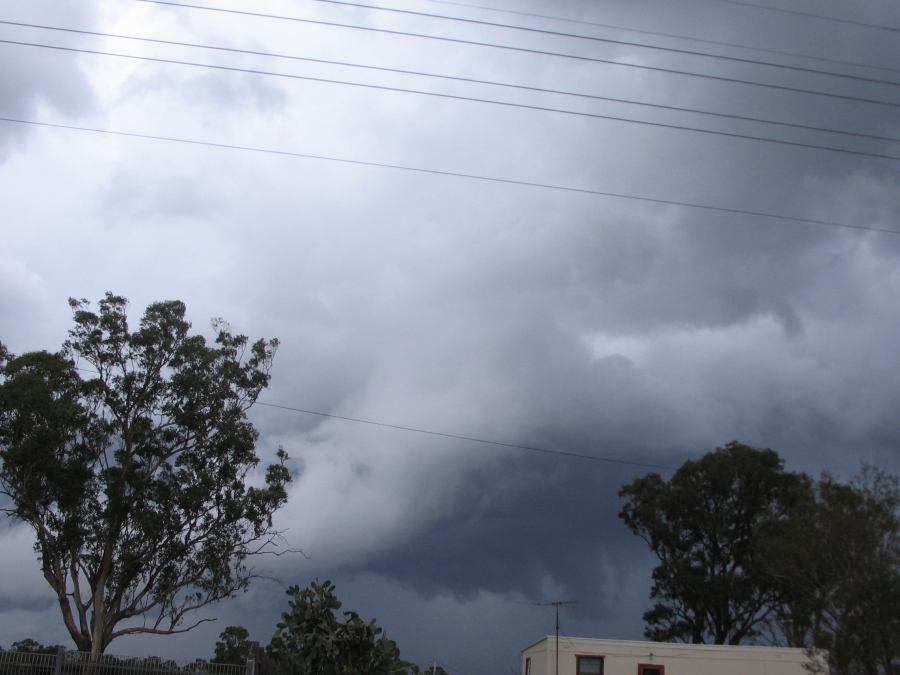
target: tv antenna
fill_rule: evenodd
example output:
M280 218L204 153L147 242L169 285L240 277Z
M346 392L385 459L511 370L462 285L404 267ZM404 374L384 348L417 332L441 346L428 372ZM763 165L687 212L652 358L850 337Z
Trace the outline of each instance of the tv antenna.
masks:
M537 603L541 606L553 606L555 609L555 648L556 666L555 675L559 675L559 610L561 606L575 605L577 601L571 600L558 600L544 603Z

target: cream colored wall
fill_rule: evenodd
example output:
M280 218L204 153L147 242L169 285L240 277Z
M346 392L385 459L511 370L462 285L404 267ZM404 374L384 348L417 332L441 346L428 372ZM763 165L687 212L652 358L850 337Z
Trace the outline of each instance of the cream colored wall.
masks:
M559 675L576 675L576 655L604 656L604 675L638 675L638 664L663 665L665 675L810 675L804 666L810 659L801 649L741 646L695 645L559 637ZM521 673L525 675L525 659L531 657L531 675L556 675L555 636L550 636L523 651L522 656Z

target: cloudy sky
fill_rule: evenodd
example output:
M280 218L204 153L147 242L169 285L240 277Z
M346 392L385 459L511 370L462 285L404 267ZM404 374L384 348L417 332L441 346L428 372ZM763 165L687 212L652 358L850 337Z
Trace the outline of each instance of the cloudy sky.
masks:
M466 4L425 0L372 0L409 14L312 0L195 0L214 11L133 0L9 0L0 17L0 198L4 222L0 260L0 339L15 352L59 346L69 325L68 296L98 299L107 289L129 297L136 315L152 300L182 298L197 329L219 316L250 336L277 336L282 344L263 403L620 461L608 462L549 455L260 406L253 411L264 459L284 444L299 474L278 523L305 554L265 563L284 585L329 577L347 606L379 620L409 659L475 675L517 671L519 650L553 630L552 599L578 601L562 613L564 634L640 639L653 559L617 519L617 489L655 465L672 466L734 439L779 450L790 469L850 476L865 460L900 474L900 302L900 233L900 194L900 40L883 26L900 26L900 7L889 0L767 0L791 13L724 0L482 0ZM0 645L29 636L68 643L49 591L36 569L29 531L4 523L0 538ZM286 600L278 582L261 582L248 594L213 608L218 621L184 637L118 640L110 652L207 657L221 628L239 622L266 643Z

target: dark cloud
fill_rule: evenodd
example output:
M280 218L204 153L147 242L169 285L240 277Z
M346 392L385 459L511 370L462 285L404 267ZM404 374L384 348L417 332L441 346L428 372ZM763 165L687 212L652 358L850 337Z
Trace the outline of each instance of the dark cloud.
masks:
M96 102L93 91L81 66L71 55L12 44L2 44L0 51L0 116L21 119L34 119L48 112L65 115L72 121L92 110ZM87 29L92 27L95 14L92 4L67 0L51 6L44 2L36 2L10 9L4 19L24 23L72 25ZM10 151L25 134L29 128L0 122L0 160L5 159ZM39 42L59 44L37 30L4 25L2 38L22 42Z
M465 598L474 596L483 589L520 596L537 603L548 599L543 596L548 580L565 595L584 593L583 604L594 611L610 600L601 591L609 585L608 573L625 576L634 559L644 553L617 519L619 487L632 479L635 469L587 463L568 465L553 457L532 460L507 459L467 477L466 485L455 497L453 508L401 549L391 551L366 564L366 569L396 578L431 596L449 590ZM479 565L467 564L474 550L478 552Z
M66 335L66 296L98 297L108 288L132 298L135 313L151 300L182 297L198 330L213 316L224 316L239 331L283 340L265 402L399 425L671 467L733 439L779 450L790 469L851 475L863 460L900 472L900 442L895 422L900 370L896 361L899 236L452 177L215 149L49 131L27 137L0 167L0 183L10 227L0 259L0 336L16 350L58 345ZM379 619L412 657L423 663L435 657L454 672L504 672L517 662L517 650L552 630L552 612L532 603L562 598L579 601L563 614L564 633L639 639L653 559L617 520L618 489L645 469L540 455L257 406L254 412L266 458L282 443L294 458L297 479L280 520L290 542L310 555L267 560L263 568L286 584L331 576L347 606ZM890 229L900 220L896 162L653 127L409 95L93 58L16 51L0 74L10 114L46 114L103 127L560 185ZM55 18L137 33L515 82L900 137L896 108L497 50L134 5ZM890 35L721 3L532 3L523 10L893 67L900 55ZM552 49L895 100L896 87L833 78L417 18L318 8L314 16ZM893 154L898 143L646 110L632 106L297 64L291 72L474 95ZM0 585L0 625L58 630L54 613L37 611L45 594L26 536L4 532L4 569L18 569L16 585ZM164 643L170 653L206 656L223 625L243 623L265 642L286 603L279 584L264 584L213 611L220 624ZM693 48L890 78L896 73L692 43ZM892 8L873 2L860 9L832 2L808 10L890 23ZM539 25L681 46L685 41L544 21ZM162 641L134 638L113 646L129 654L161 650ZM525 23L525 18L444 6L442 11ZM209 62L273 66L262 58L218 56ZM272 12L295 13L289 3L275 3Z

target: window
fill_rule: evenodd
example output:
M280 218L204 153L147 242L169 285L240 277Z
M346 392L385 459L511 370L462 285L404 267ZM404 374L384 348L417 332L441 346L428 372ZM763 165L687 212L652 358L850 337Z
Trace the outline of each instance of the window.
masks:
M652 665L638 664L638 675L664 675L664 666L660 665Z
M603 664L604 660L602 656L577 656L577 675L603 675Z
M531 659L530 657L526 657L525 664L525 674L523 675L531 675Z

